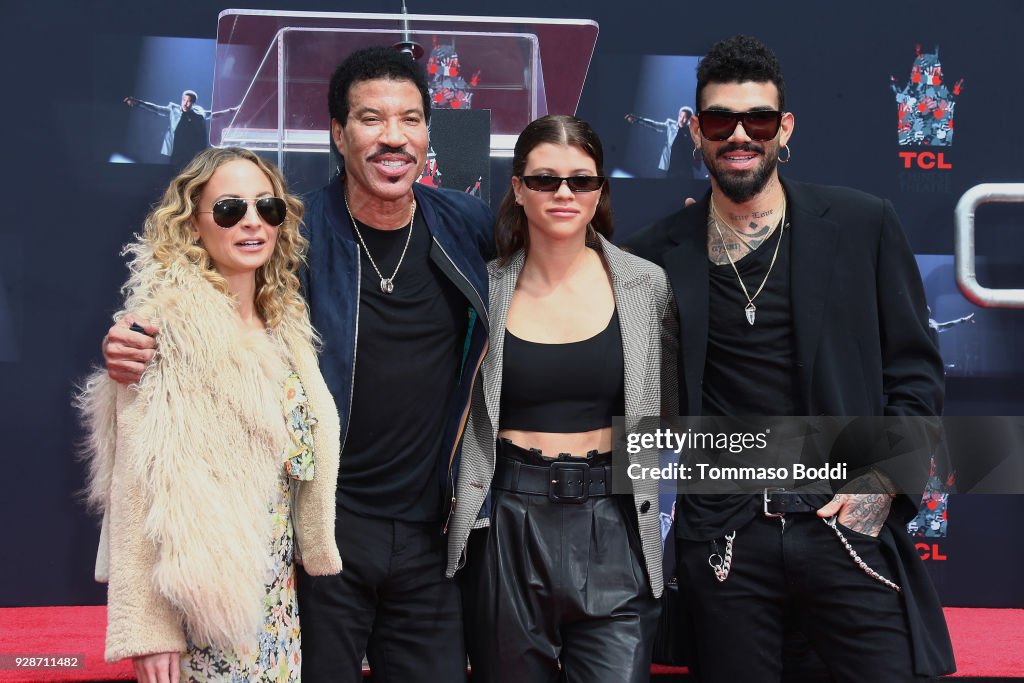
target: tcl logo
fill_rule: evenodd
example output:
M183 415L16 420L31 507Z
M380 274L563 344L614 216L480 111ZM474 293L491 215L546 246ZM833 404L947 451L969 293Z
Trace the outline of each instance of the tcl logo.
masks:
M903 168L908 169L917 168L925 170L929 170L936 169L945 170L953 168L952 164L945 161L944 152L937 152L925 151L920 152L906 151L902 151L897 154L903 162Z
M948 559L947 555L941 553L939 546L939 544L916 543L915 547L919 554L922 560L944 561Z

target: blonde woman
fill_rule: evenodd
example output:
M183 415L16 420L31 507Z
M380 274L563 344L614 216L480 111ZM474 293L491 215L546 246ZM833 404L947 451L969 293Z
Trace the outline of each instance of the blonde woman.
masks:
M130 272L123 309L155 322L146 332L159 332L159 349L137 384L122 387L100 370L88 379L78 401L89 429L89 502L104 514L96 578L109 581L106 660L132 659L139 682L231 680L298 681L301 662L294 562L300 561L311 575L336 574L342 567L334 536L334 495L338 470L339 428L336 408L318 370L313 333L296 274L307 244L298 231L304 207L288 193L279 170L246 149L205 149L175 178L146 220L143 234L126 248Z

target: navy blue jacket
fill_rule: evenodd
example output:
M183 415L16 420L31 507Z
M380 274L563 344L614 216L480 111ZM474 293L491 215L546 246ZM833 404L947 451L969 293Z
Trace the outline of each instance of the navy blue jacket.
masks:
M341 180L337 179L306 198L305 235L309 239L308 266L300 274L304 294L309 306L312 323L322 337L323 347L320 356L320 369L337 405L341 427L341 449L343 457L351 412L360 293L360 250L344 200ZM463 356L452 413L446 423L442 451L448 455L448 468L441 468L445 490L442 500L453 501L454 473L458 472L459 445L468 413L472 384L487 349L489 325L486 303L488 299L486 261L492 256L494 216L488 207L477 198L456 191L431 188L418 183L413 186L417 204L432 239L430 258L466 298L468 323ZM443 512L446 521L452 510L446 508Z

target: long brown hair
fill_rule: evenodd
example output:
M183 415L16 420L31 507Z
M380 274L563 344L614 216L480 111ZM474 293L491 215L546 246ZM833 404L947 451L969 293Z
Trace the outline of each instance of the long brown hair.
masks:
M599 138L587 122L570 115L548 115L531 122L519 136L514 149L512 168L512 176L522 176L525 170L528 154L540 144L547 143L578 147L594 161L598 175L604 175L603 164L603 149ZM529 241L528 223L522 206L516 203L513 190L510 186L499 207L495 228L495 238L498 257L504 262L519 250L528 247ZM597 232L610 240L613 232L613 223L610 194L610 184L606 180L590 226Z

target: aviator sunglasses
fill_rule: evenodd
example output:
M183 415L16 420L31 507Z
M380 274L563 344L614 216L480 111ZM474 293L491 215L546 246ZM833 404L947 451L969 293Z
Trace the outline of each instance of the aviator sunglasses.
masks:
M700 131L705 138L712 141L723 141L732 136L738 124L742 123L745 133L750 139L763 142L773 139L780 129L783 112L772 110L757 110L745 112L736 112L717 110L703 110L697 114Z
M547 192L557 192L561 186L562 182L566 182L569 188L573 193L580 192L592 192L601 189L605 182L605 176L589 176L583 175L579 176L563 177L548 175L524 175L519 177L527 188L534 191Z
M271 226L276 227L280 225L285 221L287 214L286 202L280 197L262 197L254 200L249 200L241 198L225 198L214 203L211 211L201 211L197 213L212 213L214 222L219 226L226 229L234 226L247 214L249 201L254 201L257 212L264 221Z

